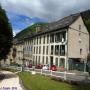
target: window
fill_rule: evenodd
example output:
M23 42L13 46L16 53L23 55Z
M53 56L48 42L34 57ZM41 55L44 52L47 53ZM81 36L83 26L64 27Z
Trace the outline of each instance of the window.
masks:
M65 45L60 45L60 55L63 56L65 55Z
M37 55L36 57L36 65L37 63Z
M27 47L27 52L28 50L28 45Z
M63 43L66 39L66 31L62 31L64 32L61 32L61 40Z
M55 42L60 42L60 32L59 32L55 34Z
M65 65L65 59L64 58L60 58L60 60L59 65L64 67Z
M36 39L34 37L34 44L35 46Z
M57 67L58 65L58 58L56 58L55 63Z
M56 45L55 48L55 55L59 55L59 45Z
M54 43L54 34L51 34L50 37L50 42L53 43Z
M44 64L44 57L43 55L42 64Z
M66 39L66 31L61 31L63 32L57 32L55 35L55 42L58 42L56 43L60 42L64 42Z
M28 46L29 51L31 51L31 46Z
M38 54L38 47L36 47L36 54Z
M34 55L35 53L35 46L34 48Z
M48 57L46 57L46 64L48 64Z
M53 55L54 50L54 46L52 44L51 49L51 54Z

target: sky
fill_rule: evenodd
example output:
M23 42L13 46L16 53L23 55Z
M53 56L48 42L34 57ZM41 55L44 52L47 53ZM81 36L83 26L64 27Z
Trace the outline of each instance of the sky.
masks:
M83 11L90 9L90 0L0 0L0 3L3 9L5 9L6 12L10 22L12 26L14 32L17 33L22 30L28 26L29 26L37 22L50 22L58 20L62 18L71 14L77 13Z

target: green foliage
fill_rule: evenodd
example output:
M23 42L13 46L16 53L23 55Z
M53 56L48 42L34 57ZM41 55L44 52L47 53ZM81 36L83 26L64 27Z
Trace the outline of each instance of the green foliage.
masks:
M10 48L12 45L12 31L11 26L5 12L1 7L0 5L0 60L3 59L5 59L10 50Z
M90 34L90 10L88 10L81 13L81 14L85 23L86 26Z
M1 72L2 70L5 71L16 72L19 70L8 68L0 68Z
M31 73L29 72L22 72L18 74L23 82L23 84L27 90L71 90L70 87L71 89L71 85L65 83L59 82L53 80L49 77L48 77L41 75L37 74L35 75L31 75Z
M27 36L31 33L35 32L36 27L37 25L46 26L48 24L46 23L37 23L33 25L28 27L20 32L15 36L15 38L20 39L22 39Z

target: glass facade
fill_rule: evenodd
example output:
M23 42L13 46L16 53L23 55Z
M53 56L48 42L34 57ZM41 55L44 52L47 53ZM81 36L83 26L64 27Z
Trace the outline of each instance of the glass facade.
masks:
M27 52L28 50L34 53L32 54L34 57L34 62L37 64L41 64L39 63L44 64L49 64L50 65L55 64L57 66L61 66L62 63L64 66L64 60L61 59L61 61L58 60L62 57L59 56L65 56L65 46L64 42L66 39L66 31L61 31L63 32L59 31L61 32L56 32L48 34L42 35L35 37L34 37L32 41L28 41L26 47L25 48Z

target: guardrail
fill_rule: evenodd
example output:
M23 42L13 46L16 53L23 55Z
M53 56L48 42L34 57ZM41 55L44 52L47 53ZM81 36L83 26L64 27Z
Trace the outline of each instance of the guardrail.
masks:
M5 68L9 68L14 69L21 71L23 71L21 70L29 72L34 73L32 72L37 73L39 73L40 74L49 76L54 77L60 78L64 80L68 80L79 81L84 81L89 80L90 82L90 77L85 75L76 75L76 73L71 73L66 71L62 72L58 71L46 70L40 69L36 69L25 67L23 69L23 67L10 66Z
M79 81L86 81L90 82L90 77L86 75L77 75L76 73L72 73L65 71L64 72L56 71L49 70L37 69L30 68L26 68L23 70L28 71L32 73L33 72L38 73L43 75L47 75L53 77L51 76L55 77L60 78L64 80L68 80Z
M21 71L22 69L22 67L12 66L7 66L3 68L6 68L13 69Z
M55 77L59 77L65 80L67 80L67 76L70 75L76 76L75 75L77 74L73 73L69 73L65 71L64 72L56 71L48 70L38 69L28 68L24 68L24 72L25 71L33 72L41 74Z

